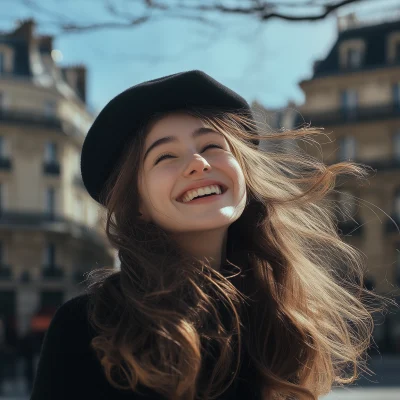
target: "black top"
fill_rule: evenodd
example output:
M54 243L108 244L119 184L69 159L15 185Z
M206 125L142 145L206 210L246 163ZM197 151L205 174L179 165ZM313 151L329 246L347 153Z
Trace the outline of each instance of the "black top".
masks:
M160 400L166 398L143 386L137 386L141 394L115 389L106 379L102 367L90 345L91 339L96 335L88 320L88 308L89 294L84 294L68 301L58 309L47 331L42 347L36 376L32 393L31 400L90 400L149 399ZM254 371L249 367L248 360L244 354L241 368L232 384L219 399L223 400L240 399L252 400L261 399L258 387L252 380L255 376Z

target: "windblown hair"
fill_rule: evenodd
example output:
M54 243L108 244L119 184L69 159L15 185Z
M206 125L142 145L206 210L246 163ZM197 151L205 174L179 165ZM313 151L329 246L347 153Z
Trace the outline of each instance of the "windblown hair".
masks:
M172 400L215 399L235 380L241 362L241 346L245 345L262 391L263 399L316 399L330 391L332 387L354 382L359 376L359 371L369 371L366 365L374 325L372 313L384 311L389 299L364 288L365 266L361 252L343 241L338 231L338 215L344 212L328 195L335 192L336 178L345 174L362 180L368 176L368 166L349 162L340 162L329 166L305 153L300 146L284 153L278 142L286 140L315 142L311 136L322 134L322 128L301 127L295 130L282 130L275 132L245 115L207 110L193 109L185 112L198 118L224 135L242 168L246 180L248 202L241 217L228 228L228 264L239 273L228 276L181 251L176 243L157 225L142 221L138 215L138 173L143 156L145 138L152 125L165 114L154 115L133 139L108 183L102 198L107 210L106 231L109 241L118 251L120 269L97 269L89 275L92 304L90 321L98 334L91 343L110 383L117 388L139 392L143 385ZM205 354L210 354L213 347L217 355L211 366L211 372L204 367ZM249 141L255 136L270 145L265 152ZM222 303L229 317L227 323L217 309ZM234 284L236 276L245 271L245 277L239 286Z

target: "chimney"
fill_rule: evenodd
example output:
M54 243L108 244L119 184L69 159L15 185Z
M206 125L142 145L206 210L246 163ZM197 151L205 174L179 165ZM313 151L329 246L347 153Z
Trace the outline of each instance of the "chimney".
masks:
M62 68L62 72L67 82L75 91L78 96L82 101L86 103L86 67L82 65L67 67Z
M19 25L9 36L22 38L25 40L29 42L33 37L34 32L36 25L35 21L32 19L29 19L25 20L20 20L18 21Z
M42 36L38 38L38 44L40 53L41 52L50 54L53 48L53 37L51 36Z

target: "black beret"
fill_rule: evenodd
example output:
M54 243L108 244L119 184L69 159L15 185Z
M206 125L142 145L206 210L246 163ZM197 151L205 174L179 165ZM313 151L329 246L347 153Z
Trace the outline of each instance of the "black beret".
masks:
M233 91L212 78L202 71L194 70L175 74L144 82L129 88L112 99L101 111L90 128L83 144L81 158L81 170L83 182L90 196L98 202L100 202L99 196L106 182L120 158L126 146L141 125L156 112L164 112L195 107L207 108L244 113L251 117L250 107L246 100Z

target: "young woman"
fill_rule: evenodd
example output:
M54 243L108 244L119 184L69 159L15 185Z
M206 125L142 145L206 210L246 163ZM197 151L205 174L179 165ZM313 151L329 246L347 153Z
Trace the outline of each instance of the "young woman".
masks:
M337 215L327 195L333 192L336 177L344 173L363 178L367 173L361 166L348 162L327 166L301 152L260 151L258 140L303 139L322 130L309 128L273 133L255 120L245 100L201 71L190 71L161 78L132 87L114 98L100 113L86 137L82 152L82 176L89 194L107 209L106 232L111 243L118 251L121 269L101 269L93 273L86 293L67 302L57 311L44 341L31 400L64 399L171 399L175 400L214 399L315 399L331 390L333 385L353 382L358 376L358 369L366 369L365 361L373 327L372 312L380 308L367 307L367 297L388 300L363 289L363 264L359 252L341 239L337 232Z

